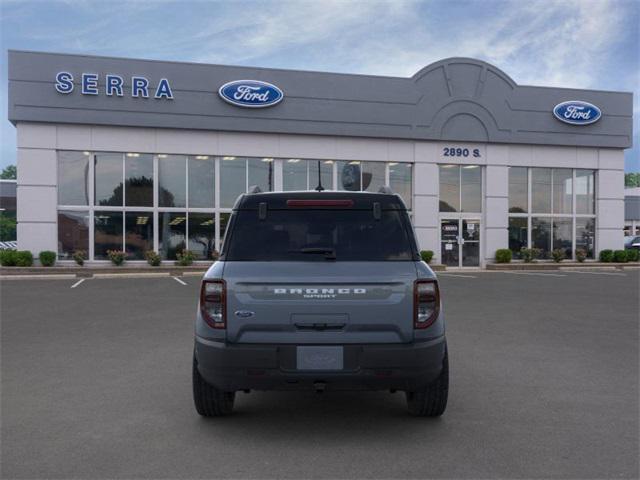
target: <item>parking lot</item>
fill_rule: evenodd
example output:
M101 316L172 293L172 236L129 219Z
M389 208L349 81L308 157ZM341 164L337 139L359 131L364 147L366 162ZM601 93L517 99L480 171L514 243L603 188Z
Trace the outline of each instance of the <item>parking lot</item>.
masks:
M440 420L409 417L402 393L277 392L238 394L235 415L219 419L202 419L195 413L191 397L192 330L199 284L198 277L105 279L73 280L14 280L1 282L2 478L337 478L638 478L639 270L560 272L448 272L440 275L449 340L451 383L448 409Z

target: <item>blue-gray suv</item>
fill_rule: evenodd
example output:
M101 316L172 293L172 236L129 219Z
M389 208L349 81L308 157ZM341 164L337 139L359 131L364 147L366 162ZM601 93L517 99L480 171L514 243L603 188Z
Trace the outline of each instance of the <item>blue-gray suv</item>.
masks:
M203 278L196 321L193 366L193 394L197 412L205 417L231 414L236 391L305 389L314 390L376 390L405 391L409 413L419 416L440 416L446 409L449 380L447 346L438 281L432 270L421 259L407 210L400 197L383 188L380 193L352 192L299 192L253 193L239 197L230 218L219 260L211 266Z

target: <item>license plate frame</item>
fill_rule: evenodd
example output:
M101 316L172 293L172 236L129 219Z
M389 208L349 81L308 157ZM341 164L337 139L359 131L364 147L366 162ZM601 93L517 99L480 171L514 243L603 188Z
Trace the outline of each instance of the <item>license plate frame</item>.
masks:
M296 369L300 371L340 371L344 370L344 346L297 346L296 351Z

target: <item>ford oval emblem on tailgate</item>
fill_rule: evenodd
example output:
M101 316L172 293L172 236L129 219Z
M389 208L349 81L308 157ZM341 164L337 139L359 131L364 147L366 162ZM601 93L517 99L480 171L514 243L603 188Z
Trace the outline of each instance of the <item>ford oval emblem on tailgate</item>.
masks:
M253 317L255 314L255 312L251 311L241 310L239 310L235 312L236 317L245 318Z

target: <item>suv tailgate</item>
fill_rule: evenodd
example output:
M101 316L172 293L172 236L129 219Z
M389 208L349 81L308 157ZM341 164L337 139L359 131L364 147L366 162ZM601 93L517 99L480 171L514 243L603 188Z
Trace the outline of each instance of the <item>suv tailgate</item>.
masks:
M413 288L417 274L413 261L355 262L231 262L225 262L224 277L227 287L227 342L236 343L346 344L351 343L404 343L413 341Z

